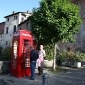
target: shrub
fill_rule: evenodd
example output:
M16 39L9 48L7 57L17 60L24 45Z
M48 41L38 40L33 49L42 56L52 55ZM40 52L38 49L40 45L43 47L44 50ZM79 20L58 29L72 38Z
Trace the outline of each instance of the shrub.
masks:
M71 52L65 51L61 51L63 52L58 52L58 54L56 58L58 64L58 62L62 63L60 62L66 62L64 61L70 62L81 61L85 61L85 54L78 51L70 53Z
M10 47L6 47L2 52L2 60L10 60L11 58L12 48Z
M76 61L85 61L85 54L78 51L74 53L73 55L73 59L74 63Z
M61 65L61 62L63 62L67 61L66 51L58 51L56 57L56 61L57 65Z
M54 55L53 56L54 52L53 54L54 50L54 45L52 44L47 44L49 45L44 45L44 50L45 48L46 55L45 59L50 60L52 60Z

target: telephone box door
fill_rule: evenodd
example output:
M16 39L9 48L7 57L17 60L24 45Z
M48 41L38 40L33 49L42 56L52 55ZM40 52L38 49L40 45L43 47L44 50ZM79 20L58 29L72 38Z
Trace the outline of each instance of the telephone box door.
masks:
M17 72L18 68L17 67L17 63L18 51L18 44L19 46L18 41L19 43L18 38L14 39L13 40L12 48L12 52L11 65L11 74L17 76Z
M22 45L22 71L24 71L24 74L22 75L27 76L30 75L28 76L32 75L30 73L30 51L31 41L26 39L24 39Z

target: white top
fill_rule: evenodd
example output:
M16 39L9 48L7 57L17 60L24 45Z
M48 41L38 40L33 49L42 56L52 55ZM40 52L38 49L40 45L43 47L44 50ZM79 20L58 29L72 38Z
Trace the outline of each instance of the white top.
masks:
M40 56L41 54L44 58L46 56L45 51L46 50L40 50L39 53Z

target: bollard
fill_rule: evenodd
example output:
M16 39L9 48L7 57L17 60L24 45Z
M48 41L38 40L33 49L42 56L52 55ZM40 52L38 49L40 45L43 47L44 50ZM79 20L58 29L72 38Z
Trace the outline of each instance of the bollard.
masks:
M42 78L43 78L42 85L48 85L48 76L50 76L46 73L43 73Z

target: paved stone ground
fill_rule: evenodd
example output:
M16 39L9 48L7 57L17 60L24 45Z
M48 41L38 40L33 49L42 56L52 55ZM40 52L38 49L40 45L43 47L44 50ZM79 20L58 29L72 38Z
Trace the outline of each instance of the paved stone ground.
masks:
M3 80L1 78L0 83L0 85L6 85L7 83Z
M56 74L54 73L48 72L48 69L45 69L44 72L49 74L48 81L48 85L85 85L85 68L74 69L65 67L62 67L64 68L60 68L64 70L65 71ZM6 75L0 74L0 85L42 85L42 76L38 76L37 74L37 70L36 68L36 73L35 78L37 79L33 80L29 80L29 77L19 78L15 78L17 77L12 76L9 74Z

